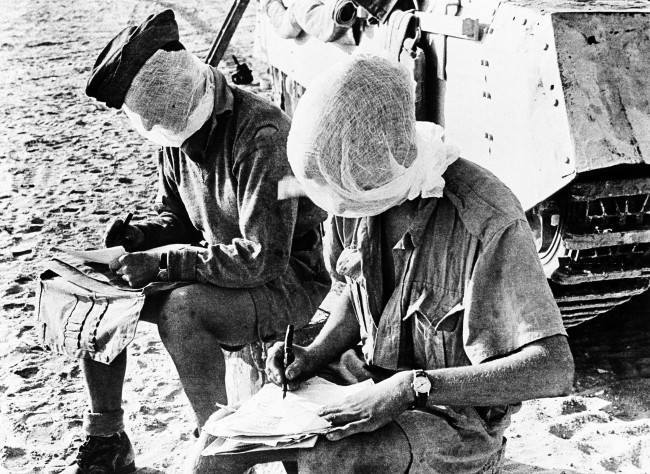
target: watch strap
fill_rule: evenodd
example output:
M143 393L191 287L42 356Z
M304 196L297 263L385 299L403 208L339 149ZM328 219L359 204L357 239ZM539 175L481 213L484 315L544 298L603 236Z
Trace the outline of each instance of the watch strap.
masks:
M424 377L430 384L430 382L427 375L425 371L420 369L413 370L413 380L414 384L413 386L415 398L413 405L413 408L421 409L426 408L428 398L429 394L429 391L425 392L420 392L415 389L415 380L420 377Z

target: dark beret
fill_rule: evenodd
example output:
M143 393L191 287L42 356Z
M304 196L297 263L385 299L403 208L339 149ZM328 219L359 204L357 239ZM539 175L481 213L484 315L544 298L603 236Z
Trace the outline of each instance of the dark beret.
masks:
M134 78L145 63L159 49L170 51L185 49L179 41L178 27L172 10L168 9L158 14L150 15L143 23L138 26L127 27L114 37L102 51L94 64L86 88L87 95L105 103L108 107L121 108L128 90Z

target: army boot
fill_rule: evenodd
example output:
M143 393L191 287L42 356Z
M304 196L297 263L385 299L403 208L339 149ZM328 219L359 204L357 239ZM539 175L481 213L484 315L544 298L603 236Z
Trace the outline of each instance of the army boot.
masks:
M126 474L135 472L134 451L127 435L123 431L110 437L92 436L88 436L79 449L75 463L67 468L63 474Z

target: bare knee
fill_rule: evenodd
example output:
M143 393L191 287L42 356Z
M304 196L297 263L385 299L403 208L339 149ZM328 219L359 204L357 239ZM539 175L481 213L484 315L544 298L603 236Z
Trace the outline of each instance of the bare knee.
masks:
M202 332L207 332L213 335L219 343L230 345L237 345L251 342L255 336L255 309L250 296L246 290L235 290L217 287L212 285L194 284L171 290L161 307L158 322L159 331L163 341L177 340L186 342Z
M162 340L167 341L177 339L182 340L194 334L200 329L201 323L192 300L196 285L191 285L179 288L170 291L163 302L158 306L158 328Z

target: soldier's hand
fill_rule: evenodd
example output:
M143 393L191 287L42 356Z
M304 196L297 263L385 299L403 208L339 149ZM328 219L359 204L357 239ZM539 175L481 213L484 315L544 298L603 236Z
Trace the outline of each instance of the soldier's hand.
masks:
M372 432L387 424L407 409L414 400L413 390L411 384L413 375L408 371L402 371L385 380L374 385L367 389L349 396L339 402L327 405L320 409L317 414L339 428L326 434L327 440L334 441L362 432Z
M269 349L266 364L266 372L269 380L281 387L286 377L288 390L294 390L298 388L301 381L305 380L312 376L315 371L312 365L313 360L309 356L308 352L304 347L293 345L294 357L294 361L288 367L284 368L284 342L278 342Z
M132 287L140 287L156 280L159 271L160 255L155 252L136 252L124 254L110 264L110 268L118 274Z
M104 242L106 247L110 247L122 245L127 251L133 251L140 247L144 241L144 234L138 227L131 225L125 225L123 219L117 219L110 224L109 224L106 230Z

